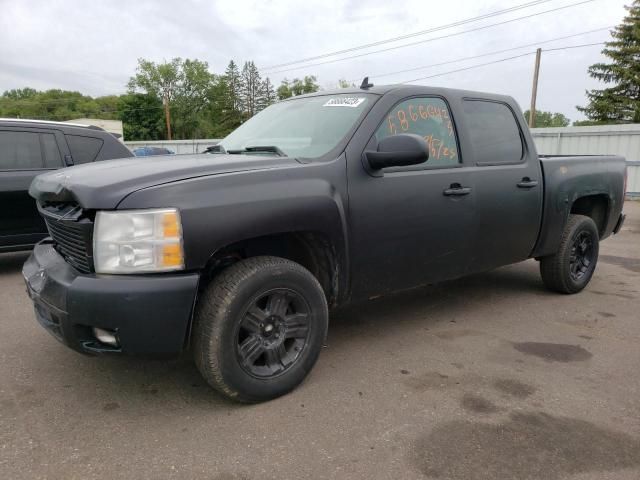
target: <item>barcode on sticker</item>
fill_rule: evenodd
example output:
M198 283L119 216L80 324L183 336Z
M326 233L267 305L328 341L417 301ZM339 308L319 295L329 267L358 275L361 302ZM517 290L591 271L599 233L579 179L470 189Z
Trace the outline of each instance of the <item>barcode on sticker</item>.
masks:
M333 98L327 101L322 107L347 107L356 108L365 101L365 98L359 97L341 97L337 98Z

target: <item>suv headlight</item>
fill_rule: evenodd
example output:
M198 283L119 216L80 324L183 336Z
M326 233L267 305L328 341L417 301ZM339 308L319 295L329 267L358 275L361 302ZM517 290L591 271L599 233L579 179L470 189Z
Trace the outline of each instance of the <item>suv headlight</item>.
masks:
M180 216L177 209L168 208L164 209L119 211L99 211L96 215L93 242L95 272L100 273L137 273L170 271L184 269L184 259Z

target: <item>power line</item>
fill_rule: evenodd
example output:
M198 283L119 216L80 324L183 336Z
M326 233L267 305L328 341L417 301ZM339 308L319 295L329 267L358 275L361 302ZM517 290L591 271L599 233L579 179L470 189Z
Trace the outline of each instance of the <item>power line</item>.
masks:
M507 52L553 42L597 32L608 30L615 27L610 26L601 28L555 38L522 45L505 49L493 51L475 55L469 56L432 64L425 65L417 67L380 74L372 74L368 76L373 79L414 71L466 61ZM360 78L357 79L349 80L349 83L355 82L360 80Z
M366 44L364 44L340 50L288 62L264 67L264 71L300 63L302 63L332 56L334 56L362 49L402 40L458 26L501 15L540 4L549 2L553 0L537 0L493 12L443 25L424 30L390 38Z
M296 70L333 63L385 52L422 44L442 39L449 38L487 29L506 24L554 12L592 2L597 0L583 0L571 4L511 19L462 31L439 36L395 46L363 53L330 60L303 65L297 67L267 72L265 72L271 75Z
M511 60L527 56L533 55L537 52L534 51L500 59L494 61L477 64L449 71L439 73L423 77L399 82L397 83L403 84L415 82L433 78L450 74L482 67L489 65L500 63ZM564 50L598 45L602 45L606 42L597 42L599 43L594 43L562 47L555 48L542 51L548 52Z
M478 64L449 71L418 78L399 82L397 83L403 84L415 82L424 80L436 77L473 69L489 65L500 63L511 60L535 54L535 52L527 52L522 54L521 54L504 58L489 62Z
M592 43L577 45L562 47L546 49L541 50L544 52L549 52L565 50L577 48L600 45L603 45L607 42L594 42L596 43Z

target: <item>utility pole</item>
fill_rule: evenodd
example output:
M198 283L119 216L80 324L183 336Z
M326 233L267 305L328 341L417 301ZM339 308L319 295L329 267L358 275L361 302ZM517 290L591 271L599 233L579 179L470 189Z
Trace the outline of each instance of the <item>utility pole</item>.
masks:
M531 102L529 118L529 127L531 128L535 127L535 122L536 102L538 81L540 64L541 54L541 48L537 48L536 53L535 65L532 89Z
M172 140L172 136L170 122L169 98L168 93L167 92L164 96L163 98L163 102L164 106L166 123L167 133L167 138L168 140Z

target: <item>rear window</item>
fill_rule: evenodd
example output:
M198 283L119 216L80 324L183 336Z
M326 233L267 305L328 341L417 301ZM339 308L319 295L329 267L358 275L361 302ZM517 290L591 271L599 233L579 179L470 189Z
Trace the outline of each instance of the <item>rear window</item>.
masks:
M38 133L10 131L0 131L0 170L42 169L43 167L39 135Z
M47 133L45 134L41 134L42 150L44 157L44 164L46 168L58 168L62 166L62 160L55 136L52 134Z
M75 135L65 135L69 146L74 163L75 164L89 163L95 160L104 143L102 139L98 138Z
M477 100L463 100L466 123L477 164L499 164L520 163L523 157L523 144L518 125L512 111L506 104L497 102Z

